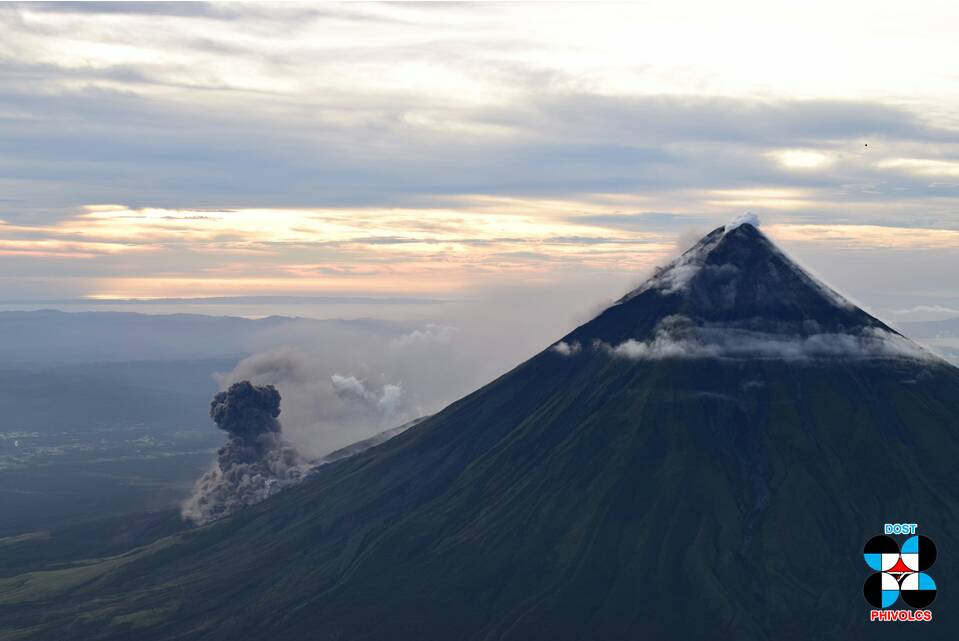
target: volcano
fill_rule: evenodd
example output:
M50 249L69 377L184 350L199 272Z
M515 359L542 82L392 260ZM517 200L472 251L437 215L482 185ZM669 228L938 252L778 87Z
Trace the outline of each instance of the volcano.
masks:
M956 638L959 625L956 516L959 511L959 372L829 289L779 251L752 222L745 222L716 229L646 283L510 372L383 444L321 468L305 482L215 524L171 536L119 557L0 580L0 639L183 639L506 640L763 639ZM862 585L871 572L862 559L863 544L889 522L913 523L936 543L940 556L931 572L940 586L931 623L870 623Z

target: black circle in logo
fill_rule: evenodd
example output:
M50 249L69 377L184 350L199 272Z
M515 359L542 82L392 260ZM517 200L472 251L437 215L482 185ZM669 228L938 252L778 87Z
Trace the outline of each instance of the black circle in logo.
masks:
M876 572L868 577L864 584L863 592L866 599L870 604L876 608L887 608L894 604L900 594L898 581L891 575L883 572Z
M898 544L892 537L881 535L873 537L866 542L863 551L865 561L870 568L877 571L885 571L889 570L895 566L899 560L900 556L900 549Z
M937 557L937 550L935 545L931 539L922 535L917 535L909 538L903 542L901 550L901 557L904 564L912 571L924 571L930 568L934 563Z
M914 608L919 609L925 608L931 604L935 599L937 594L935 581L927 574L923 572L917 572L905 576L902 581L901 589L900 593L904 602Z
M895 539L884 535L879 535L871 538L867 541L864 547L864 553L869 554L899 554L900 550L899 546Z

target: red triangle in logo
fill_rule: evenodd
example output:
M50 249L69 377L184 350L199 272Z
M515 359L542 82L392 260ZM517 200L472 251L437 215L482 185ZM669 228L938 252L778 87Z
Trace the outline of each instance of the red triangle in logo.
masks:
M894 566L885 572L894 574L905 573L910 573L914 571L906 566L901 558L897 562L895 566Z

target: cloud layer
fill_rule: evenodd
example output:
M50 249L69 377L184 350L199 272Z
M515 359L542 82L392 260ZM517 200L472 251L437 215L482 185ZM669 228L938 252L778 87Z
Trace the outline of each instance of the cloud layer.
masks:
M649 341L628 340L614 346L600 343L595 347L614 356L634 360L657 360L669 358L690 359L716 358L727 359L762 359L796 361L813 361L823 359L871 360L886 359L931 360L934 356L900 336L880 330L874 330L861 334L824 333L807 336L789 336L729 329L712 329L696 339L673 338L665 334L658 334Z
M559 281L574 272L598 281L617 271L647 269L663 258L672 239L686 227L720 224L734 211L760 209L772 236L778 225L814 253L849 244L883 251L886 261L857 257L890 267L867 283L900 298L896 306L947 304L958 292L930 266L911 283L891 283L916 254L953 266L959 180L959 140L952 61L959 52L947 26L955 9L870 11L868 4L823 5L831 20L811 21L816 9L780 15L757 1L726 5L616 6L354 4L210 5L12 3L0 7L0 268L0 296L14 298L86 295L145 296L263 292L454 292L500 280ZM930 282L929 293L908 301L917 281Z

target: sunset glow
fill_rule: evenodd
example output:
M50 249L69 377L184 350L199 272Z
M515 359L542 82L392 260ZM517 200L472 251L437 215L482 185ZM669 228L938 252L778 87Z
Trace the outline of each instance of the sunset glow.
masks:
M205 296L274 293L457 296L495 282L544 283L632 281L673 255L691 232L703 232L748 209L759 213L769 234L814 255L870 258L881 249L889 265L914 263L912 252L926 251L930 270L955 258L959 185L959 95L954 75L956 6L937 2L926 11L867 3L810 3L792 9L748 1L725 4L617 5L616 11L596 11L586 4L280 4L272 6L225 4L131 6L16 4L0 6L0 58L5 81L0 104L0 265L0 298ZM950 304L959 294L937 271L922 278L937 282L925 304Z

